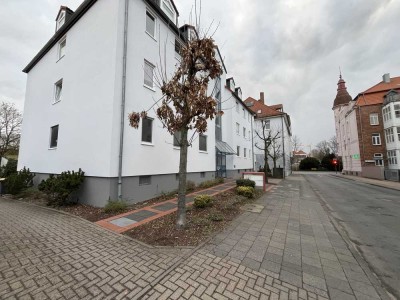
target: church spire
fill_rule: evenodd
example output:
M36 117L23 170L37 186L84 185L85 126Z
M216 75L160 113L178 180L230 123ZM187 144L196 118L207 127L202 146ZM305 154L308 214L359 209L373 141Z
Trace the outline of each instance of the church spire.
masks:
M333 106L334 109L336 106L348 104L352 99L347 90L345 83L345 81L343 80L340 68L339 69L340 73L339 74L339 80L337 84L338 85L336 98L335 98Z

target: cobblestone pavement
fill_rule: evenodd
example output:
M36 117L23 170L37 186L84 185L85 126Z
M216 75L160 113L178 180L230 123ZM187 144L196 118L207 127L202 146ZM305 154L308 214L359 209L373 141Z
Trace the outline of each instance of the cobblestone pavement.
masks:
M177 249L168 251L144 246L125 237L107 231L83 220L53 211L16 202L0 200L0 299L143 299L364 299L381 299L382 289L371 283L370 274L361 266L333 225L308 183L300 176L291 176L256 203L266 206L260 214L246 212L236 219L228 229L219 234L204 246L189 252Z
M159 277L170 267L177 262L183 253L179 251L162 251L146 247L126 237L108 231L81 219L57 212L13 201L0 199L0 299L131 299Z

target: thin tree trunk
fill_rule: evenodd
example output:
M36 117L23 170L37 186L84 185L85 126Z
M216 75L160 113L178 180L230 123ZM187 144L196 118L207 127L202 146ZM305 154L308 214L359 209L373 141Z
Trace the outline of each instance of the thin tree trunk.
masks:
M264 166L265 180L267 184L268 182L268 175L267 177L269 165L268 164L268 155L264 157Z
M186 184L187 162L188 141L187 143L188 130L184 128L181 132L180 154L179 177L178 198L178 202L177 221L176 225L178 229L183 229L186 225Z

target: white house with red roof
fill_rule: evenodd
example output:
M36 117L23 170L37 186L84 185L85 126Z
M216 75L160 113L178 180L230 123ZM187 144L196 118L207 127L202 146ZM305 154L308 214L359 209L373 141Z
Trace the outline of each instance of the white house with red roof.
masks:
M287 176L291 174L291 138L292 134L290 117L283 109L283 104L267 105L265 103L264 93L260 92L260 99L257 100L249 96L245 101L246 106L255 113L255 120L254 131L258 131L262 130L261 122L264 122L266 126L266 130L270 131L272 136L277 137L276 142L276 146L281 153L280 157L276 160L276 167L283 170L283 175ZM255 133L253 142L254 146L254 154L255 158L254 167L256 171L265 166L264 165L264 151L257 148L256 144L260 144L261 141ZM270 156L268 163L271 170L273 169L273 160ZM272 149L270 149L270 153L273 153Z

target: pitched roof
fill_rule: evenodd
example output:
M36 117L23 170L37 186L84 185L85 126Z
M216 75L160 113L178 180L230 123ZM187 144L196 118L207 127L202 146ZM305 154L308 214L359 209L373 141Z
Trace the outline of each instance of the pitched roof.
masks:
M388 83L382 81L361 93L358 94L354 101L356 101L356 105L361 106L375 105L382 104L385 96L390 90L395 90L400 91L400 77L393 77L395 78L390 78L390 82Z
M269 117L274 116L284 115L286 113L278 111L277 109L282 108L282 105L280 104L272 106L268 106L255 99L251 97L248 97L244 102L248 108L249 108L255 113L257 118Z
M293 151L293 155L307 155L307 153L306 153L302 150L298 150L300 151Z

